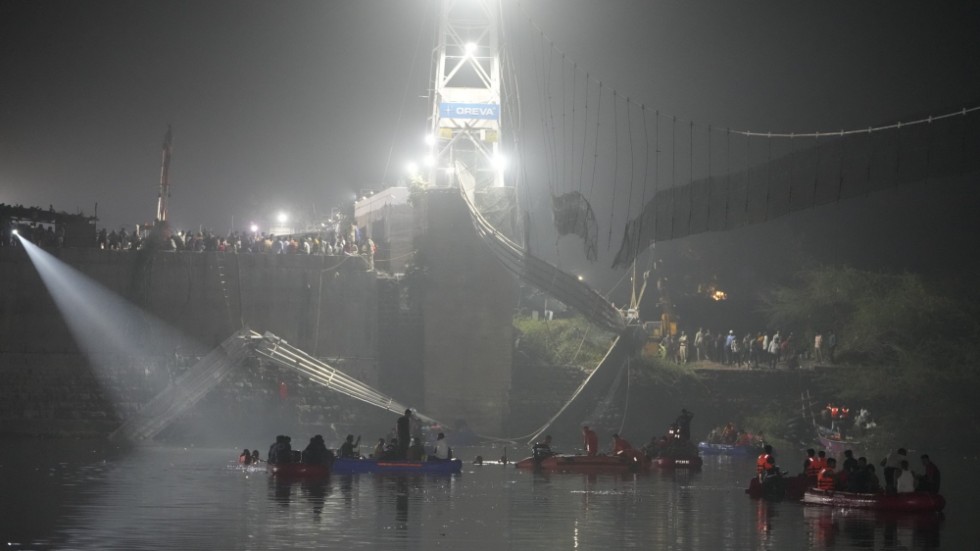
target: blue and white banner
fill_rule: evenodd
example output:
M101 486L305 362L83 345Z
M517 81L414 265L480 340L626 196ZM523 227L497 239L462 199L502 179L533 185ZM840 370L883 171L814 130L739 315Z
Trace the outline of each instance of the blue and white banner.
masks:
M449 103L440 103L440 118L460 119L498 120L500 113L500 105L496 104Z

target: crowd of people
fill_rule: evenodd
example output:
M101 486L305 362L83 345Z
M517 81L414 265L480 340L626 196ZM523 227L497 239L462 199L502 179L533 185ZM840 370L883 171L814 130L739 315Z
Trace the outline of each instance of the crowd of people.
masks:
M825 490L844 491L858 493L907 493L916 492L939 493L941 477L940 470L926 453L920 456L921 468L918 472L912 469L905 448L899 448L882 459L879 464L882 469L883 481L878 475L875 465L862 456L855 458L852 450L844 450L839 467L837 457L828 457L825 451L807 450L801 475L807 479L807 486ZM760 482L787 476L776 464L776 457L771 445L766 445L757 458L756 473Z
M453 452L443 431L438 433L434 443L427 449L423 442L421 421L409 408L403 416L399 417L396 424L396 435L380 438L370 453L365 457L359 452L361 437L348 434L342 444L335 450L327 447L322 435L314 435L302 451L292 449L291 436L279 435L269 449L266 461L271 464L298 463L331 465L337 458L423 461L449 460L453 458ZM246 448L239 457L239 463L243 465L257 464L261 461L258 450L250 451Z
M790 368L798 368L803 358L814 359L819 363L833 362L837 344L837 335L831 331L825 336L818 331L812 349L790 332L784 335L780 330L773 331L747 332L740 335L733 330L712 333L710 329L699 328L692 337L682 330L678 335L668 334L662 338L660 345L662 357L681 365L691 362L708 361L739 368L761 368L776 369L780 363Z

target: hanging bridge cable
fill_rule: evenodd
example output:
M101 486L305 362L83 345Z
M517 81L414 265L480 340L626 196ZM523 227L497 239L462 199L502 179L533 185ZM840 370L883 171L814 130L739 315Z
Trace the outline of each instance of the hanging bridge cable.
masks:
M618 174L619 164L618 160L619 148L618 108L616 101L618 93L613 89L612 97L613 111L613 140L614 144L613 159L613 191L611 201L610 221L608 241L607 246L607 250L611 250L612 226L612 222L615 218L616 194L618 186Z
M576 113L578 109L577 100L577 66L573 62L571 72L572 79L571 114L570 143L569 143L571 155L566 161L573 162L576 155L576 137L577 117ZM580 194L582 189L581 175L581 171L579 171L578 185L573 187L577 187L577 190ZM575 176L572 172L572 167L569 168L570 176L570 180L574 185L575 181ZM583 123L583 133L585 130L585 126ZM583 136L583 149L584 147L584 134Z
M723 227L728 227L729 214L731 194L731 131L726 129L726 184L724 225Z
M585 153L587 145L589 129L588 121L589 109L589 73L585 73L585 97L584 104L583 127L583 133L581 153L579 157L580 161L579 174L579 193L581 194L583 190L584 178L584 165ZM589 198L591 201L591 194Z
M626 99L626 114L627 132L629 147L629 165L630 169L629 176L629 190L626 207L627 218L632 217L631 209L635 175L635 166L633 140L631 118L631 101L628 96Z
M661 165L660 160L660 113L658 109L655 112L655 119L654 172L654 192L653 196L656 197L660 190L659 185L659 177ZM658 225L659 206L655 205L653 221L654 231L656 232ZM639 235L637 235L637 240L639 239Z
M563 190L568 188L568 161L568 146L569 140L566 134L569 134L568 114L566 93L565 62L565 54L562 52L560 60L561 115L561 131L560 156L559 160L560 166L560 172L559 176L561 185Z
M868 185L868 194L871 191L872 167L875 149L875 135L872 133L868 133L866 139L867 139L868 153L868 160L865 174Z
M745 155L745 167L744 171L745 177L744 188L743 219L743 224L748 220L749 214L749 192L751 181L751 145L750 143L751 137L745 136L745 144L746 148Z
M767 138L767 153L766 176L766 191L764 207L763 220L769 220L769 211L771 194L772 180L771 174L772 168L772 142L771 138Z
M403 118L409 90L413 80L409 77L406 82L394 129L386 161L384 167L381 182L386 181L391 162L396 137L400 132L400 126ZM410 66L412 72L416 67L420 47L423 35L429 35L430 33L425 32L425 27L429 20L429 16L424 16L421 22L412 56L412 60ZM434 67L430 64L430 73L428 82L434 82Z
M902 145L903 145L902 138L902 129L901 122L899 122L896 132L896 176L894 179L894 187L899 186L899 176L901 173Z
M712 136L713 138L712 127L709 123L707 130L707 194L705 217L705 230L711 230L711 218L712 190L713 167L712 166Z
M598 81L598 88L596 106L596 124L595 128L592 173L592 177L589 194L590 198L594 197L594 190L597 177L597 170L599 159L599 151L600 131L601 127L600 120L602 100L602 82Z
M821 151L824 147L818 142L818 138L814 138L814 170L813 185L811 193L811 204L816 204L817 198L817 193L819 186L820 171Z
M631 362L628 355L625 362L626 370L626 391L624 399L624 406L618 433L621 434L624 432L625 424L627 417L629 405L630 388Z
M795 168L795 161L798 159L796 155L797 151L796 144L800 143L798 140L794 141L790 140L790 152L787 158L790 160L788 169L789 171L789 178L787 208L791 211L793 207L793 195L795 184L795 177L796 173Z
M844 162L846 153L845 151L843 138L838 140L839 148L839 160L838 179L837 194L834 202L840 202L844 179Z
M647 106L640 103L640 118L643 122L643 184L640 188L640 212L643 213L643 205L646 205L647 199L647 183L650 173L650 132L647 126ZM636 297L636 285L635 281L631 286L630 308L638 308ZM634 258L640 254L640 239L635 239L630 245L633 249L633 254ZM637 235L643 235L643 215L637 219ZM636 262L633 262L633 276L636 277Z
M545 100L541 110L547 112L546 130L546 138L548 155L546 166L548 167L549 187L552 194L557 195L560 185L558 125L556 121L555 112L557 102L554 96L553 81L556 78L554 74L554 57L556 51L552 43L547 41L547 56L544 62L545 70L542 75L545 89Z
M676 126L677 118L673 116L671 128L671 145L672 149L671 156L671 215L670 219L671 225L670 238L673 239L675 226L676 212L676 196L677 192L676 185Z
M692 122L689 126L689 178L690 184L688 190L688 209L687 230L689 234L691 231L692 219L694 207L693 198L693 188L695 179L694 158L694 123Z
M547 101L546 105L549 113L550 125L551 148L552 154L550 158L553 172L549 175L553 178L552 183L552 192L557 195L561 185L560 176L560 151L558 130L558 126L555 117L555 108L557 104L553 96L552 81L554 77L552 74L554 62L552 61L555 51L554 45L549 43L549 54L547 68L547 77L546 81L547 93Z
M647 120L646 106L641 103L641 116L643 124L644 153L643 160L643 184L641 188L641 215L643 207L646 203L646 192L648 183L649 165L649 149L650 145ZM635 294L635 257L634 260L634 273L633 294L631 302L631 308L638 309L638 304ZM643 216L638 217L637 235L642 235L643 225ZM633 253L634 257L638 255L640 251L639 239L635 239L634 249Z

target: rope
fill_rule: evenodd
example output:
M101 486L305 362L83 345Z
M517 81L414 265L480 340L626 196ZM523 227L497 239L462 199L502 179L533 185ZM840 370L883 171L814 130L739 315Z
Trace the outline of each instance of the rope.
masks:
M789 139L804 138L839 137L857 134L865 134L900 129L907 126L913 126L927 124L948 118L962 116L980 110L980 105L977 105L938 115L931 115L911 121L898 121L887 124L862 128L827 131L782 132L743 130L727 128L724 131L747 137L759 137ZM563 58L567 55L564 51L556 47L554 43L536 22L525 12L522 3L517 3L531 27L540 33L541 37L549 43L551 47L562 54ZM696 126L704 127L696 122L673 116L674 119L690 123Z

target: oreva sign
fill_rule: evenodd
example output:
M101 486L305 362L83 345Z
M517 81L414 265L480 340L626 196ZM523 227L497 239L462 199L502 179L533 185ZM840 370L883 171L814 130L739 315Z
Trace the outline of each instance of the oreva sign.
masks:
M463 119L498 120L500 113L500 106L496 104L447 103L440 103L440 118Z

